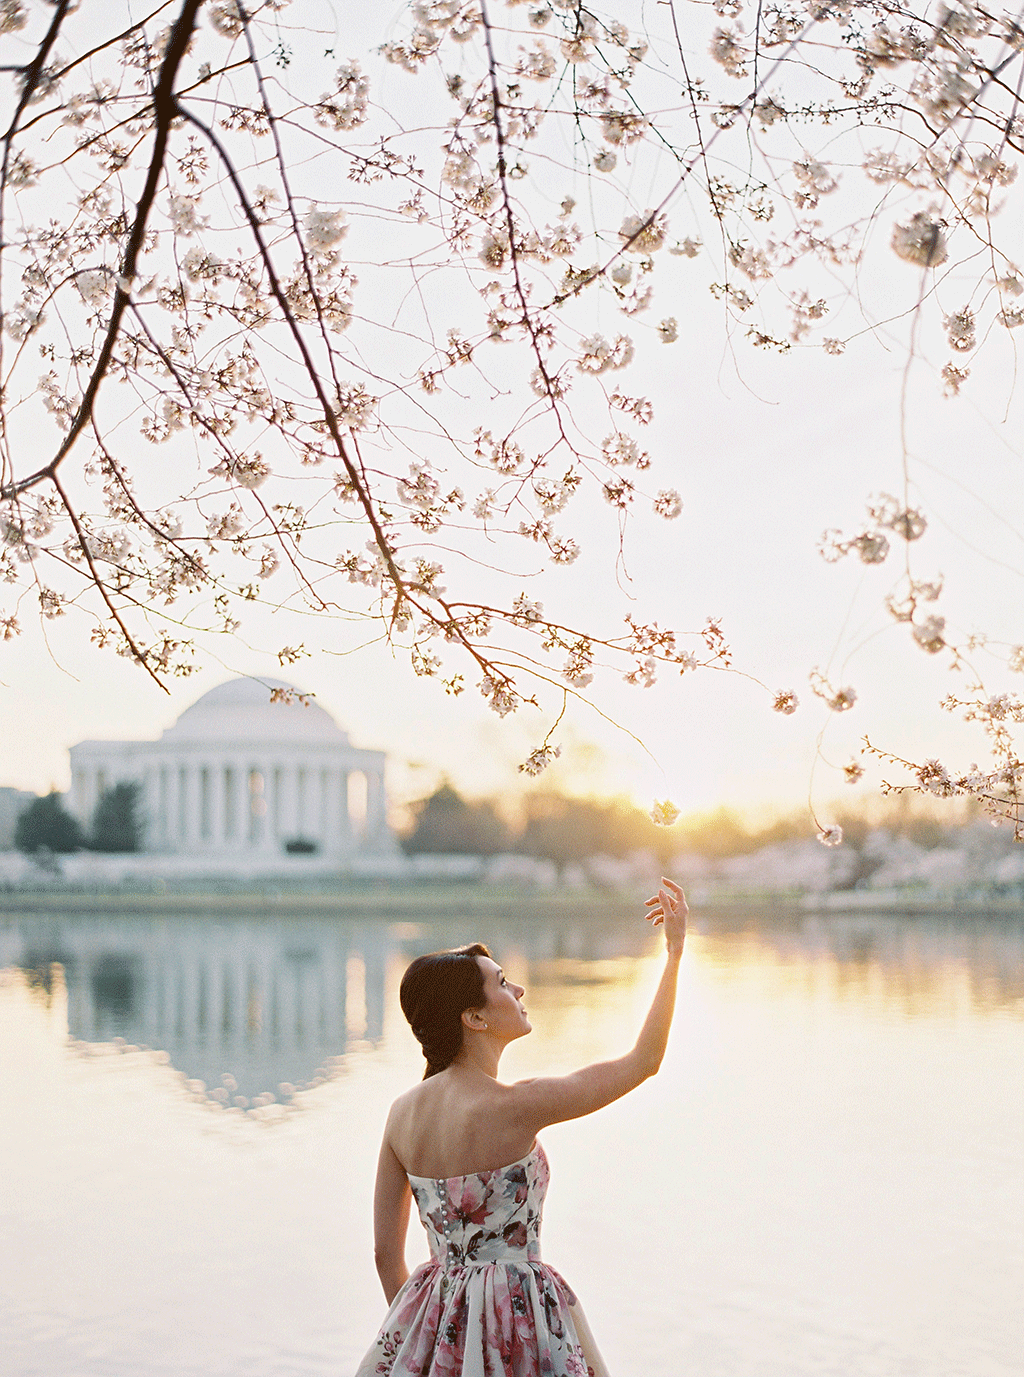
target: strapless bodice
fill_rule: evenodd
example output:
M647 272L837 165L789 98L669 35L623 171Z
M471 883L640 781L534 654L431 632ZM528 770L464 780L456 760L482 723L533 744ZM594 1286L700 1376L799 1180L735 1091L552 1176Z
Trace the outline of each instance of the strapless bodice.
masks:
M429 1242L432 1260L445 1269L503 1262L532 1262L540 1260L539 1234L543 1204L549 1178L548 1162L540 1144L536 1142L531 1152L519 1160L499 1168L463 1176L437 1178L410 1176L409 1181Z

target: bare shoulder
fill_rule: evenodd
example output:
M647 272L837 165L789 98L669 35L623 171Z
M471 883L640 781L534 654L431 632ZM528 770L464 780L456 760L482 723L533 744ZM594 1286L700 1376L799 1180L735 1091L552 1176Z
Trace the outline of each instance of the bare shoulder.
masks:
M428 1080L416 1084L398 1096L392 1104L388 1113L385 1129L385 1139L400 1131L435 1097L430 1093L434 1089Z
M527 1097L533 1087L537 1085L543 1078L537 1077L527 1077L514 1082L504 1084L500 1087L504 1090L506 1099L511 1102Z
M430 1081L422 1081L416 1083L396 1097L391 1107L390 1114L401 1114L424 1099L429 1093L432 1088Z
M500 1103L506 1115L517 1120L525 1126L529 1124L536 1128L543 1127L543 1114L554 1087L560 1084L562 1077L530 1077L500 1085Z
M445 1089L437 1076L413 1085L397 1097L390 1107L384 1130L383 1140L403 1165L418 1160L423 1142L430 1139L433 1128L440 1123L447 1123L450 1117L445 1102Z

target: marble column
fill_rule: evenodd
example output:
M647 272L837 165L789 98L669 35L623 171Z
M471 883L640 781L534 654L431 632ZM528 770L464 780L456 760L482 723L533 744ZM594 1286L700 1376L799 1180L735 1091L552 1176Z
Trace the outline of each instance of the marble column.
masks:
M353 847L352 828L349 807L349 771L343 768L339 771L336 788L337 808L337 819L334 837L334 847L342 853L349 853Z
M310 800L308 837L322 848L325 834L325 813L326 799L325 778L326 772L318 768L310 768L308 772Z
M337 838L338 832L338 771L334 768L321 770L322 786L322 818L321 849L326 852L335 852L338 848Z
M307 835L307 815L309 802L308 771L302 766L297 766L295 770L295 836L305 838Z
M197 837L198 846L202 849L207 849L212 842L212 787L213 783L211 767L208 762L199 762L195 768L196 777Z
M168 849L175 854L183 850L180 822L182 809L181 800L181 772L177 760L173 760L165 767L167 782L166 809L166 836Z
M166 853L170 848L170 831L168 811L169 799L169 768L165 763L157 766L157 778L158 782L157 793L158 798L156 815L154 819L154 837L155 849Z
M190 849L189 840L190 809L191 805L190 793L189 767L186 761L180 761L177 767L177 796L176 819L177 836L179 853L185 853Z
M259 783L258 772L254 766L250 765L245 772L247 799L245 838L245 845L250 849L255 846L259 833L258 820L256 814L256 801L261 795L257 792Z
M274 826L276 773L272 764L265 760L258 768L263 780L263 790L260 800L261 806L258 810L259 818L259 845L261 850L265 852L277 851L277 845Z
M184 811L183 815L184 849L193 854L199 850L201 845L200 828L201 816L199 767L193 760L186 764L184 771Z
M284 785L285 773L279 761L275 762L268 772L271 780L268 804L268 832L276 850L281 850L285 836L283 828L283 819Z
M235 806L234 811L234 847L239 851L247 850L250 844L249 840L251 813L251 799L249 789L249 767L241 759L234 769Z
M210 802L211 824L211 845L219 851L225 844L225 767L223 759L218 759L210 765Z
M366 774L367 786L367 802L366 841L369 846L376 847L381 845L386 834L386 799L383 774L383 770L368 770Z
M238 766L226 765L221 778L220 785L223 797L223 841L226 848L234 849L237 840L238 804L236 781Z
M282 766L282 784L283 790L279 811L282 843L293 839L299 835L298 813L298 777L297 768L292 761Z

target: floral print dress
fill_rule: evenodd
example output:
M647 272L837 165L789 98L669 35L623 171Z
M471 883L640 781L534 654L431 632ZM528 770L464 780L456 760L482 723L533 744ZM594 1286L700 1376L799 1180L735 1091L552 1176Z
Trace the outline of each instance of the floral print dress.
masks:
M415 1270L393 1301L380 1334L357 1371L356 1377L533 1377L608 1377L577 1299L560 1275L540 1261L539 1228L550 1169L539 1142L527 1156L502 1168L446 1179L408 1177L430 1244L431 1260Z

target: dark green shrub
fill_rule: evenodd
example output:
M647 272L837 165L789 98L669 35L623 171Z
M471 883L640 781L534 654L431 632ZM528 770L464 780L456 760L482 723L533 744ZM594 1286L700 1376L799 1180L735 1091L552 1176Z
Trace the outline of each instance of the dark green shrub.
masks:
M139 784L132 782L121 782L105 791L100 798L94 814L92 828L87 844L90 849L101 852L114 853L131 853L141 850L141 824L138 814Z
M83 846L83 835L80 823L63 807L62 796L55 789L48 794L35 799L24 808L18 817L15 830L15 847L24 853L33 854L43 851L64 854L75 852Z

